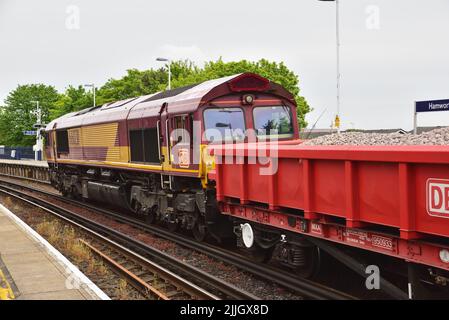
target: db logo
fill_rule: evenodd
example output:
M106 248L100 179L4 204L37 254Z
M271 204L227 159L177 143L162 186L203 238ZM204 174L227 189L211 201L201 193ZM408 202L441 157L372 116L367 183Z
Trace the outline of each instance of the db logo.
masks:
M429 215L436 216L445 217L449 218L449 180L439 179L429 179L427 182L427 210Z

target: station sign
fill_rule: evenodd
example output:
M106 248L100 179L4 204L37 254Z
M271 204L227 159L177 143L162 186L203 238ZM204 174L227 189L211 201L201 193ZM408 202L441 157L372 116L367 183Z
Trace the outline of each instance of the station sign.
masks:
M23 131L24 136L25 135L32 136L36 136L37 132L38 131L29 130L27 131Z
M413 120L414 128L413 130L414 134L417 134L417 123L418 113L425 112L426 112L449 111L449 99L443 99L439 100L417 101L415 101L414 106L414 111Z
M421 101L417 101L416 103L415 112L423 112L444 111L449 111L449 99L445 99L443 100L439 100Z

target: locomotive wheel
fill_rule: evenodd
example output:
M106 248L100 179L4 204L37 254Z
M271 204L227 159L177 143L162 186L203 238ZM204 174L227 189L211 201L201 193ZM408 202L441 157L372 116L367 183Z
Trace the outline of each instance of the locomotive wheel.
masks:
M206 239L207 235L207 228L203 220L204 219L199 218L195 224L195 225L192 231L194 237L197 241L202 242Z
M78 192L76 188L77 187L72 186L71 190L70 191L70 198L77 200L80 200L81 196Z
M177 231L179 227L179 223L176 221L173 222L171 221L167 223L167 227L170 232L175 232Z
M150 211L149 213L145 215L145 222L148 224L154 224L156 220L156 216L155 213Z
M156 206L152 208L151 208L145 216L145 222L149 224L153 224L156 223L157 217L157 208Z

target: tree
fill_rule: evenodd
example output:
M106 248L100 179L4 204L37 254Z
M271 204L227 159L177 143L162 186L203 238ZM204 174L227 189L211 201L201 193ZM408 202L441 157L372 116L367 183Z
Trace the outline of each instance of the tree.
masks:
M50 119L54 119L68 113L81 110L89 107L93 106L93 95L85 90L83 86L79 85L78 87L69 86L66 90L64 94L61 94L58 100L50 109Z
M158 91L159 86L165 76L163 69L155 70L140 71L136 69L129 69L124 77L120 79L109 79L104 86L101 87L98 92L98 98L99 104L126 99L129 98L147 94Z
M207 62L203 69L198 69L186 77L173 80L173 87L183 86L208 80L245 72L250 72L255 73L267 78L272 81L280 84L293 94L298 107L297 109L299 125L304 128L308 125L305 120L305 115L310 111L310 107L304 97L300 96L299 79L295 73L287 68L283 62L278 63L269 61L265 59L254 62L243 60L236 62L225 62L221 59L215 61Z
M127 74L122 79L109 79L104 86L99 89L98 96L99 104L126 99L138 96L151 94L166 89L168 81L168 71L164 67L157 69L152 69L141 71L134 69L127 70ZM186 77L197 71L199 69L191 62L187 60L183 61L175 61L171 63L172 81Z
M251 72L259 74L269 79L282 85L294 95L298 108L298 120L301 127L306 127L305 116L311 109L304 97L300 96L299 79L297 75L286 67L284 63L277 63L262 59L256 62L244 60L236 62L224 62L221 58L220 60L207 62L203 68L200 68L188 60L180 61L175 61L171 63L172 78L172 88L176 88L230 75L246 72ZM168 81L168 77L167 66L163 68L141 71L134 69L128 70L126 75L120 79L110 79L99 91L99 101L101 103L120 100L161 91L166 89Z
M36 122L36 116L34 113L37 104L31 101L39 101L42 112L42 121L47 124L50 119L49 114L49 109L54 107L59 98L59 94L54 87L41 84L32 84L30 85L20 85L7 96L4 107L2 107L0 114L0 144L12 146L25 146L33 145L35 141L35 137L31 136L25 136L22 131L29 130L33 130L33 126Z

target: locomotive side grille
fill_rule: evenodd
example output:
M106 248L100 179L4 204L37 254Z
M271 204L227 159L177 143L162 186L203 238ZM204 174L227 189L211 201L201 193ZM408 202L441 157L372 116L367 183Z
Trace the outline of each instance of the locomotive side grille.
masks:
M83 145L87 147L91 146L94 147L111 147L119 145L118 136L118 123L111 123L107 124L88 126L82 128L82 139Z
M109 161L120 161L121 159L120 155L121 157L120 147L109 147L107 151L107 158L105 158Z
M109 123L105 124L88 126L82 128L82 143L84 151L84 155L87 159L113 161L121 161L121 154L118 135L118 123Z

